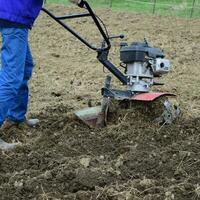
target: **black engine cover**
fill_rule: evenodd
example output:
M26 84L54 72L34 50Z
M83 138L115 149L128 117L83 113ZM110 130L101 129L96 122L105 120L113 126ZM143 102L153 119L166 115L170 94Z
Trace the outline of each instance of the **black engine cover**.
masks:
M147 43L137 42L135 42L130 45L126 44L128 43L123 43L121 44L120 55L120 60L124 63L140 62L144 62L146 61L146 57L152 58L154 59L160 57L160 58L164 58L165 56L161 49L157 48L150 47Z

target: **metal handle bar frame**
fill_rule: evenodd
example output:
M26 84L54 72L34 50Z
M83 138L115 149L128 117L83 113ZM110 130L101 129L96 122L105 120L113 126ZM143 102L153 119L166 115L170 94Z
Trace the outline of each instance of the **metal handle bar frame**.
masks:
M127 85L127 77L122 74L108 59L108 56L109 50L111 47L110 39L114 38L118 38L118 37L122 38L124 37L123 35L110 37L106 35L106 34L102 27L93 11L87 1L81 0L80 4L78 6L82 8L84 7L89 12L87 13L76 14L70 15L60 16L56 16L51 12L45 8L42 8L42 12L43 11L49 16L53 19L68 31L78 39L84 44L91 49L97 51L98 55L97 54L97 59L113 74L123 83L121 84ZM75 31L72 28L62 21L63 20L68 19L81 18L84 17L92 17L93 20L98 29L102 36L104 40L103 44L100 49L90 43ZM106 43L106 48L105 46Z
M106 34L102 27L93 11L87 1L82 1L82 4L85 9L89 12L87 13L76 14L70 15L60 16L56 16L51 12L45 8L42 8L43 13L44 12L58 23L67 30L84 44L91 49L97 51L97 52L101 51L105 51L110 49L111 48L111 44L110 43L109 38ZM82 18L84 17L92 17L93 20L98 29L107 45L106 47L102 47L98 48L89 42L85 39L78 33L73 29L61 20L70 19L78 18Z

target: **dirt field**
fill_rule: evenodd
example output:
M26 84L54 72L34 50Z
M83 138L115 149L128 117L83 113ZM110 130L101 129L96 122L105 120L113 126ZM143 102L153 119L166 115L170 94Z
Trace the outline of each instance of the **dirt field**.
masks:
M10 141L19 140L24 144L15 151L7 153L0 151L0 200L27 200L31 199L52 200L58 199L75 200L193 200L200 199L200 71L200 20L191 20L144 15L140 14L111 12L108 10L98 11L98 13L108 26L109 32L114 34L125 33L128 42L142 41L145 36L154 46L163 48L168 58L172 60L173 66L173 71L161 80L167 84L157 89L176 93L184 115L172 125L162 127L137 117L133 120L119 119L114 123L103 129L91 129L73 118L70 113L86 106L90 101L94 106L100 102L100 90L103 84L106 74L96 59L96 54L80 43L45 15L41 15L30 35L30 40L36 65L31 83L30 110L29 115L38 117L41 121L41 125L33 129L22 126L11 128L3 138ZM98 36L93 28L92 23L84 19L70 23L92 40L98 43ZM118 46L121 41L117 40L113 42L113 48L110 54L112 61L118 64L119 50ZM52 10L59 14L76 11L76 8L69 8L54 6ZM113 82L116 86L120 84L117 80Z

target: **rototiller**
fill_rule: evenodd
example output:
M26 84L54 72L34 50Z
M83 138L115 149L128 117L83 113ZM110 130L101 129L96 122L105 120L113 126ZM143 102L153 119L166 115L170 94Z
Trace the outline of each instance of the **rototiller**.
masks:
M114 64L109 61L108 57L111 46L111 39L118 38L124 38L124 35L113 36L109 36L107 29L102 21L93 11L87 1L83 0L71 0L71 2L75 3L80 7L86 9L86 13L77 14L61 16L57 17L45 8L42 10L77 38L89 48L97 52L97 58L113 75L119 79L122 84L126 86L126 90L111 89L111 76L106 76L105 85L102 89L102 94L103 98L101 106L86 108L76 112L75 115L85 123L91 127L102 127L106 125L109 120L109 113L112 102L117 101L121 108L129 108L134 105L135 102L139 102L147 104L150 104L156 100L161 100L162 104L162 112L155 118L155 122L171 124L179 114L181 109L176 105L172 105L168 99L168 97L176 95L170 93L152 92L150 90L152 86L157 85L163 85L163 84L155 82L155 77L160 77L170 71L170 61L166 59L162 49L151 47L145 39L144 42L134 42L130 44L124 43L120 43L120 65L124 70L123 74ZM62 21L68 19L81 18L83 17L91 17L93 20L103 38L103 41L100 47L97 47L86 40L65 23Z

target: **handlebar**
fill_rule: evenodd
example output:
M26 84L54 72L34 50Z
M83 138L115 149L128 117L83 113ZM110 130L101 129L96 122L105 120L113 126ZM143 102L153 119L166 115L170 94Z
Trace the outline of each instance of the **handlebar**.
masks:
M110 40L116 38L124 38L124 35L112 36L110 37L107 33L107 31L103 29L102 25L100 23L98 18L94 13L90 6L86 0L69 0L73 3L77 4L80 8L84 8L89 12L79 14L67 15L58 17L48 10L44 8L41 9L54 20L58 23L88 47L93 50L94 50L98 53L97 56L98 60L113 74L124 84L127 85L127 77L123 75L121 71L116 68L108 59L109 50L111 46ZM76 18L81 18L83 17L92 17L93 20L103 38L103 40L102 44L99 49L94 45L89 42L80 35L69 26L61 20Z
M77 5L82 8L84 7L88 12L86 13L70 15L60 16L58 17L54 15L54 14L45 8L42 8L43 11L57 22L83 43L91 49L97 51L97 52L101 51L105 51L110 49L111 47L110 40L109 36L108 36L97 18L87 1L83 0L71 0L69 1ZM92 44L84 38L78 33L65 23L61 20L76 18L88 17L88 16L92 17L93 20L103 38L105 42L105 47L99 47L99 48Z

